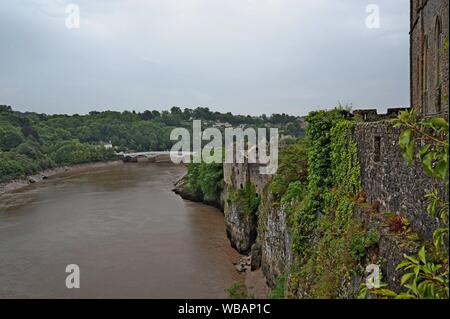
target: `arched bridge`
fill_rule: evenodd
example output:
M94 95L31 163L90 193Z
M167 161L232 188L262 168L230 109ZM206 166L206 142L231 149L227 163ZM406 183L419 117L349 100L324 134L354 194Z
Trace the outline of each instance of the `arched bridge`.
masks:
M181 152L159 151L151 151L147 152L143 152L125 153L123 152L117 153L119 159L120 159L124 162L137 162L141 161L158 162L167 162L171 161L171 156L180 160L189 158L194 153L190 152Z

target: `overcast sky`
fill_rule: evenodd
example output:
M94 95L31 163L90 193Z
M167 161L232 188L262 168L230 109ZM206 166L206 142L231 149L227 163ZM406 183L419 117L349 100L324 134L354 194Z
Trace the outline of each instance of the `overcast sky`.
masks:
M218 111L246 114L279 113L284 112L302 116L312 109L333 107L338 103L352 103L354 108L377 108L382 111L389 107L409 105L409 0L86 0L0 0L0 104L10 105L19 110L52 113L86 113L92 110L124 110L167 109L172 106L189 107L205 106ZM70 3L78 4L80 11L80 29L66 28L66 6ZM380 29L366 28L366 5L374 3L380 7Z

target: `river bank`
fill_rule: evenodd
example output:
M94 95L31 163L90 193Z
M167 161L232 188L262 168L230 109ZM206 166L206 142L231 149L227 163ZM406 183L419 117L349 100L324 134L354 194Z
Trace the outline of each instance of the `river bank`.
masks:
M0 183L0 195L5 193L14 191L42 181L53 177L57 177L66 174L81 173L92 169L99 168L112 165L119 165L123 161L115 160L113 161L103 162L99 162L80 164L68 166L61 166L48 169L26 177L21 179L16 179L11 181Z
M241 256L238 262L234 264L236 271L244 276L244 280L242 282L246 289L247 298L266 299L269 297L271 290L262 271L259 267L252 267L251 254L246 254L238 251L235 245L233 245L233 240L230 236L229 232L227 230L227 236L231 247L237 251ZM223 191L216 201L205 200L203 194L195 194L186 190L185 186L186 180L185 175L174 184L173 192L175 193L185 200L204 204L219 209L225 216L225 199L226 195ZM225 225L228 222L224 221Z
M101 162L59 167L43 171L37 174L31 175L26 178L5 183L0 184L0 195L3 194L17 198L15 194L8 194L16 190L20 190L19 196L24 196L21 192L28 192L28 186L40 183L45 180L47 182L36 186L37 192L46 192L45 189L58 182L58 178L64 177L70 177L69 181L87 178L94 180L94 175L99 177L95 179L96 183L104 184L103 179L107 180L108 185L119 179L130 187L137 187L134 183L130 184L122 178L116 179L107 176L114 173L132 180L141 179L136 176L135 171L142 171L142 174L147 174L146 165L123 165L123 161L111 161L109 162ZM264 277L260 270L254 271L250 271L249 257L243 255L239 255L231 246L229 242L225 239L227 247L220 248L224 251L232 250L227 254L228 258L220 267L216 264L217 271L221 270L228 272L227 276L234 277L234 282L243 282L247 288L247 296L254 298L267 298L268 294L270 290L266 284ZM201 199L194 196L190 197L188 193L184 192L178 192L180 184L175 182L176 180L181 181L184 172L171 166L161 165L158 167L164 171L168 170L172 172L168 174L177 179L170 178L164 182L167 186L175 184L175 189L171 189L187 203L188 207L192 206L196 210L191 212L205 217L199 220L210 228L213 224L217 229L215 231L217 238L224 236L226 232L224 228L225 224L222 218L218 222L214 209L208 208L212 206L219 209L221 212L216 209L215 211L223 214L223 203L205 202ZM85 207L86 211L98 206L93 204ZM129 171L133 175L119 173L124 170ZM190 204L192 202L197 202L206 204L209 206L204 205ZM229 281L224 288L229 288L232 286ZM104 178L100 176L104 175L105 169L109 172ZM14 200L6 198L5 203ZM235 274L230 274L229 266ZM147 185L139 188L146 189ZM80 207L81 203L73 206ZM90 177L85 177L88 172ZM114 188L120 188L120 186L114 186ZM101 209L107 209L103 205ZM214 282L215 278L209 278ZM71 190L76 193L77 189ZM54 201L53 196L50 201ZM223 295L220 297L225 297L228 295Z
M141 163L112 165L108 163L100 163L101 168L81 167L67 171L62 170L63 174L13 192L3 194L0 201L0 298L228 298L226 290L236 283L244 280L244 275L236 270L235 265L241 256L231 247L227 238L223 216L219 210L209 206L184 200L172 192L173 185L185 172L185 167L168 163ZM79 265L81 272L81 289L66 289L66 266L73 263Z

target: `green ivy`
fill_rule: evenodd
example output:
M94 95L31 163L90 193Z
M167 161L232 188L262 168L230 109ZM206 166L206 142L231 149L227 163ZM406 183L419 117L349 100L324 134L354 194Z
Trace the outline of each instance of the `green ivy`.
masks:
M225 290L227 292L230 299L248 299L247 288L244 282L240 281L238 282L236 282L230 287Z
M317 217L328 215L335 221L341 230L345 230L346 226L353 215L353 199L361 189L360 176L360 168L357 156L357 145L352 139L352 133L354 121L348 118L349 112L337 108L330 111L323 111L311 112L307 117L308 123L307 132L308 144L307 155L308 161L306 189L301 190L302 184L301 180L289 185L288 190L284 198L292 201L293 193L297 194L298 200L293 202L288 211L293 211L294 244L294 248L299 252L304 250L318 224Z
M308 189L310 205L308 205L309 213L318 213L323 211L325 201L324 200L325 193L329 190L333 183L332 165L330 165L332 148L331 142L332 138L332 128L340 121L344 120L344 111L339 109L335 109L331 111L322 111L310 112L306 119L308 123L307 132L307 136L309 145L308 150Z
M214 163L208 164L203 162L201 163L195 163L189 164L187 173L185 179L186 182L184 188L185 191L203 198L204 200L214 202L219 202L220 198L220 194L224 187L223 176L223 165Z
M323 111L311 112L307 117L308 124L307 131L307 176L305 180L290 181L283 195L281 202L288 215L289 226L292 234L292 244L294 252L294 264L291 271L291 277L296 279L289 284L291 290L300 286L307 290L309 296L317 298L333 298L346 293L341 288L344 278L349 277L359 261L365 257L366 249L373 244L372 233L367 234L353 216L354 202L357 195L361 190L360 173L360 167L357 154L357 145L352 136L355 122L348 111L339 108L329 111ZM352 258L351 238L356 234L365 239L363 243L364 249L354 246L353 250L358 249L359 255Z
M246 216L253 216L257 215L261 200L257 193L255 185L251 184L252 183L247 183L243 188L236 190L229 189L228 202L238 204L242 213Z
M366 256L367 250L378 243L380 236L376 231L371 229L367 232L359 233L355 233L351 241L350 246L350 254L355 261L361 262Z
M284 299L286 294L286 288L287 276L285 275L281 275L276 277L276 284L274 289L273 289L269 295L269 298L272 299Z
M304 190L307 183L308 170L307 169L307 162L308 140L304 138L296 140L296 143L285 148L280 151L278 168L277 173L274 177L270 185L270 189L275 201L279 201L289 188L290 183L301 183Z

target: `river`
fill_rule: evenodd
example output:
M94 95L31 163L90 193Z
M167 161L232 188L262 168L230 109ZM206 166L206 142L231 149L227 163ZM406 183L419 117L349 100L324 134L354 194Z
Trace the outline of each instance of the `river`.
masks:
M238 262L239 254L231 248L226 235L223 214L218 210L208 206L183 200L171 191L174 182L184 174L186 168L168 163L139 163L135 164L117 164L50 179L0 196L0 298L227 298L225 289L243 278L235 269L233 262ZM70 289L66 287L66 267L70 263L80 267L80 289Z

